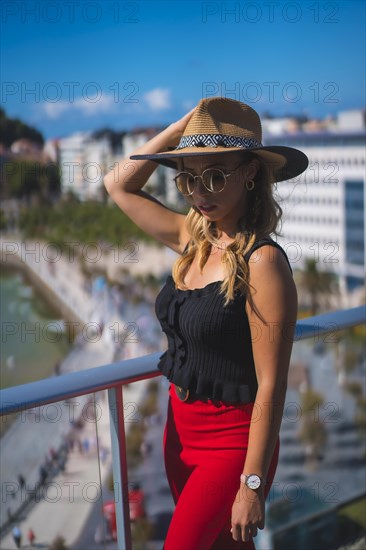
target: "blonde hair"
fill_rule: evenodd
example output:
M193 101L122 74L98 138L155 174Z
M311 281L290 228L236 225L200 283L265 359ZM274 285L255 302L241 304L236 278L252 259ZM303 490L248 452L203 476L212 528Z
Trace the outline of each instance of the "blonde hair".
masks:
M282 216L282 209L275 199L273 193L274 171L272 167L253 154L247 154L248 162L256 158L260 161L260 167L254 179L255 185L254 189L247 193L246 208L239 220L235 237L233 242L227 245L222 253L221 261L224 263L226 275L220 286L220 293L225 296L224 308L233 299L236 289L245 295L249 289L249 268L244 256L256 241L271 234L279 235L277 228ZM201 272L210 255L212 245L220 247L218 230L215 222L208 221L193 205L188 212L185 222L186 228L191 238L186 252L175 261L172 268L172 276L176 286L186 290L187 288L183 281L197 253L198 265Z

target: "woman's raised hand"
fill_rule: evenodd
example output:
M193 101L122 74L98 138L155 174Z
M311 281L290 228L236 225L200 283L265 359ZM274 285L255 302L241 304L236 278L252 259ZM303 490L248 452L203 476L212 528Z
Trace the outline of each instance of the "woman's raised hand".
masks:
M157 167L157 164L146 160L131 160L127 157L122 159L104 178L104 183L109 194L134 193L136 194L143 186ZM181 137L190 119L196 108L196 106L181 118L171 124L158 134L135 150L134 149L133 154L155 154L167 150L169 147L174 148L178 145ZM119 206L122 208L122 202L126 204L126 195L121 198ZM134 196L132 200L136 201ZM115 200L118 204L116 197Z
M184 131L188 123L196 109L196 107L194 107L194 108L184 115L184 116L173 123L169 126L174 130L172 137L172 141L171 146L177 146Z

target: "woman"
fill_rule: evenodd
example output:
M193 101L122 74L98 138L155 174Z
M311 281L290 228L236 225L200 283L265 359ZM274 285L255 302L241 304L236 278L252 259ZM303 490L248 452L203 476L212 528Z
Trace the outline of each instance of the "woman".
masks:
M241 102L222 98L202 99L196 108L138 149L134 155L123 161L104 178L107 191L122 210L140 227L180 255L156 301L156 313L168 340L168 349L160 358L158 367L170 381L168 411L164 435L164 453L167 476L176 505L163 550L254 549L253 538L264 525L264 504L276 470L279 450L279 432L286 392L287 378L297 314L297 293L285 251L269 235L276 234L282 211L273 196L273 183L296 176L306 169L308 161L304 154L292 148L262 146L260 119L254 110ZM191 206L186 216L167 208L154 198L141 190L158 163L176 168L175 184Z

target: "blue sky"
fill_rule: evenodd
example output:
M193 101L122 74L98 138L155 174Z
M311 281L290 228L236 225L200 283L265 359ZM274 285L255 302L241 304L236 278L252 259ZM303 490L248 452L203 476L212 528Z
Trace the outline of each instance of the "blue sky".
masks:
M38 128L47 137L62 137L80 130L91 130L106 127L122 130L138 126L167 124L180 117L203 97L218 95L235 98L251 105L261 114L268 112L276 116L288 114L305 114L316 117L331 116L344 109L363 108L365 93L365 9L363 1L312 1L284 2L279 0L232 2L125 2L109 0L91 1L4 1L1 8L2 39L1 43L2 90L1 103L10 117L18 117Z

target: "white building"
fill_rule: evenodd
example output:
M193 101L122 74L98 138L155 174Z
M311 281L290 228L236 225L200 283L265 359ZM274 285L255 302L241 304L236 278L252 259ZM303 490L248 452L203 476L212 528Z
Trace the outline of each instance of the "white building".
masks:
M103 177L113 164L113 156L109 140L105 137L97 140L92 138L91 133L86 133L80 132L72 135L59 141L59 147L61 178L61 189L63 194L70 191L76 194L81 200L102 199L103 181Z
M114 155L110 141L107 136L94 139L92 133L80 132L59 140L59 158L61 174L61 186L62 194L72 191L82 200L100 200L104 195L103 177L109 171L123 158L129 157L134 151L157 133L153 128L144 130L129 132L123 136L121 146L117 155ZM177 190L173 180L176 171L157 164L157 169L153 172L146 185L147 192L151 192L156 198L171 207L181 211L186 203Z
M277 184L277 191L283 211L282 237L278 237L278 242L284 247L294 268L302 268L306 257L317 260L319 270L329 271L338 275L341 287L344 291L353 289L364 284L365 260L365 129L346 133L342 128L335 132L325 132L309 134L299 133L293 135L271 136L267 135L265 141L273 145L285 145L297 148L304 152L309 158L309 168L297 178Z
M175 170L158 164L156 169L151 176L146 184L147 191L152 193L154 197L163 202L168 206L179 211L187 204L178 191L176 187L173 179L176 173ZM130 157L137 148L141 146L154 136L158 132L151 129L127 133L122 140L123 154L124 157Z
M43 154L47 162L57 163L58 161L58 154L59 150L58 143L59 139L48 139L45 143L43 149Z

